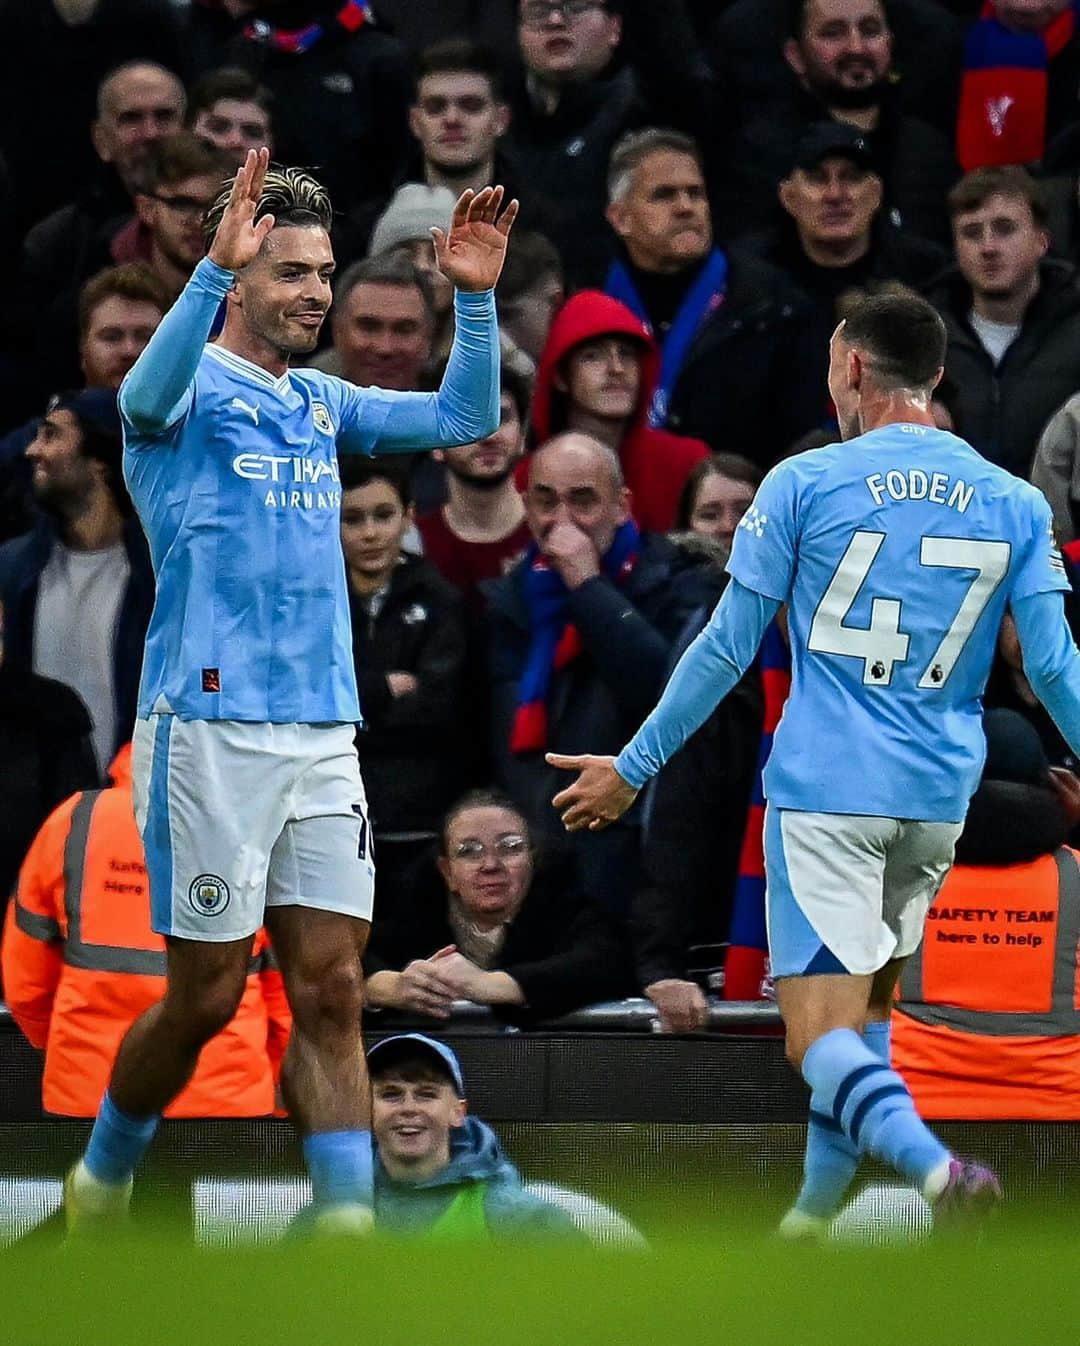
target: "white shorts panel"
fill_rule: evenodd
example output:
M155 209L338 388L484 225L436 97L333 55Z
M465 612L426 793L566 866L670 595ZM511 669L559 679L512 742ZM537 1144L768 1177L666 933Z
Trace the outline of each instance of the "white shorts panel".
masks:
M767 912L771 965L774 976L812 975L818 973L873 974L891 960L914 952L920 941L927 911L949 869L962 824L911 821L873 817L770 809L766 813L765 844L767 881Z
M137 817L146 851L154 929L165 935L220 943L253 934L263 923L266 902L318 907L370 919L374 873L367 833L366 804L353 743L354 726L253 724L230 721L183 721L172 715L153 715L136 725L133 753L133 778Z

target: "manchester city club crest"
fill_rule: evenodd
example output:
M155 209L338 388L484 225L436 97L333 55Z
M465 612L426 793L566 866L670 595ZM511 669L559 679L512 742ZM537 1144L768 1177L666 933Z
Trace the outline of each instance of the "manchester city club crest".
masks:
M213 874L204 874L197 877L189 886L189 903L196 912L204 916L217 916L227 909L230 899L230 891L224 880Z
M322 402L314 401L312 405L312 417L315 428L324 434L333 434L334 430L328 409Z

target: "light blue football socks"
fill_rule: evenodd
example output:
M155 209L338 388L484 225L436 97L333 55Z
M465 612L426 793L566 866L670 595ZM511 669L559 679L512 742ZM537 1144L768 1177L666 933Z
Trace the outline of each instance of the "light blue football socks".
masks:
M951 1155L919 1117L904 1081L857 1033L847 1028L833 1030L817 1040L809 1049L803 1061L803 1075L812 1090L812 1110L838 1128L856 1152L869 1153L892 1166L925 1192L930 1178L947 1169Z
M159 1114L144 1118L132 1117L115 1106L107 1091L99 1107L83 1162L90 1175L99 1182L116 1186L127 1182L156 1132L160 1119Z
M366 1130L345 1130L313 1133L304 1138L303 1148L312 1183L314 1205L316 1209L347 1205L361 1205L370 1209L373 1205L373 1152L371 1132Z
M821 1220L830 1219L836 1212L857 1170L859 1159L858 1150L830 1114L825 1112L820 1099L815 1094L811 1099L807 1136L803 1183L795 1205L800 1212ZM862 1040L876 1057L887 1064L890 1059L891 1025L889 1021L867 1023Z

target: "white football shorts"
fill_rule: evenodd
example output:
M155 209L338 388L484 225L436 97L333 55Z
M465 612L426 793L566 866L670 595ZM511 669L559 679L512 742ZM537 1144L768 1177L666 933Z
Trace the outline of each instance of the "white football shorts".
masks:
M264 907L295 905L372 919L374 870L366 804L351 724L282 724L178 719L174 714L154 714L136 723L133 739L133 782L136 819L143 838L151 897L152 926L157 933L200 941L224 942L252 935L264 922Z
M875 817L782 810L769 805L765 817L766 908L771 968L774 977L826 974L873 974L891 960L911 955L921 942L927 912L950 868L962 823L926 822Z

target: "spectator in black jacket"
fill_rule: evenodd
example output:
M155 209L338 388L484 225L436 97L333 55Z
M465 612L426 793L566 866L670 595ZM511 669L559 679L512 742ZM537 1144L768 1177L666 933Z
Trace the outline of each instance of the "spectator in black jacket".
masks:
M86 708L71 689L10 662L4 655L4 608L0 602L0 917L12 892L22 860L39 827L58 804L77 791L96 787L100 781L91 738L91 723Z
M732 100L747 110L751 120L768 113L771 107L797 94L794 73L785 58L785 43L791 34L793 16L800 21L806 0L735 0L712 19L708 50L718 80L729 87ZM893 37L890 85L900 111L925 118L951 136L955 123L958 78L961 64L962 26L956 16L945 12L939 0L887 0L888 23ZM966 3L969 11L979 9L979 0L954 0L950 7L955 10Z
M121 433L115 391L87 389L53 398L27 455L33 469L32 486L43 516L35 529L0 546L0 597L6 612L6 652L11 662L73 687L90 712L98 767L102 773L120 746L130 739L134 725L144 640L154 597L154 582L147 546L121 478Z
M897 226L944 242L948 232L943 198L957 175L951 137L903 107L893 77L893 40L885 5L879 0L797 0L792 4L790 34L782 53L795 78L796 87L743 126L731 150L732 172L722 186L721 220L728 226L741 220L740 229L757 229L768 223L774 211L776 186L790 162L790 146L810 124L829 118L853 125L865 135L883 184L886 209Z
M58 385L53 383L56 352L74 343L73 314L79 289L92 275L115 261L110 249L119 232L134 219L136 193L143 188L142 175L154 144L180 128L184 109L184 90L174 74L152 63L139 60L110 73L98 90L98 115L91 128L91 138L99 163L91 186L76 199L65 204L30 229L23 244L21 283L27 330L33 335L22 353L23 366L36 392L43 398Z
M645 111L632 68L615 62L622 29L621 16L604 0L518 0L518 42L522 66L509 81L507 95L512 114L506 143L529 190L560 206L560 218L551 233L573 285L587 282L610 255L610 242L600 224L605 203L605 180L611 148L624 131L643 120Z
M462 599L426 560L402 552L402 538L414 521L405 466L351 454L341 460L342 497L341 528L352 621L354 657L363 722L356 740L369 806L369 816L378 854L378 901L392 906L398 899L400 874L436 838L442 815L462 788L458 726L466 656L465 622Z
M756 664L658 775L648 791L642 868L631 905L630 922L637 984L657 1008L662 1031L685 1032L703 1028L708 1008L702 979L720 966L720 947L727 939L750 794L760 746L763 708L760 672ZM702 575L703 601L671 651L672 666L707 620L727 581L723 569L739 517L729 506L741 500L744 513L761 479L752 464L733 455L718 455L695 468L684 491L672 539L685 550L696 542L708 561Z
M866 137L845 122L827 121L809 127L795 148L793 164L777 190L784 217L773 230L745 239L745 244L787 275L812 302L814 333L810 351L817 356L819 386L825 387L829 341L839 319L837 303L848 291L873 289L882 282L894 281L919 289L943 272L950 258L945 250L932 242L898 230L882 209L883 187Z
M963 434L987 459L1027 478L1042 432L1054 413L1080 386L1080 285L1073 267L1047 258L1046 209L1038 186L1024 168L1008 166L974 170L960 182L949 196L957 263L927 294L945 321L948 333L946 376L955 387Z
M817 375L821 354L811 344L808 302L782 274L750 253L716 245L698 145L682 133L652 128L626 135L613 150L610 167L608 218L626 251L609 269L603 288L647 322L662 350L661 380L651 410L650 423L708 443L713 449L739 452L768 468L791 442L820 423L827 407L827 392Z
M629 514L627 493L616 454L588 435L567 432L552 439L530 457L525 512L534 541L524 559L502 579L482 587L488 599L491 683L491 741L497 780L525 814L538 841L548 850L574 855L590 895L608 911L624 912L640 862L640 809L632 809L618 824L598 834L566 834L550 802L560 785L559 772L544 761L544 751L617 753L652 705L667 671L672 643L702 601L697 565L660 536L640 535Z
M398 166L407 151L408 59L404 44L376 25L370 7L355 0L204 0L189 9L187 51L193 76L227 65L245 68L274 97L274 131L277 157L284 163L305 165L318 174L339 211L346 211L364 198L390 189Z
M398 169L394 185L421 184L451 192L454 202L467 187L476 190L497 183L504 187L506 200L519 199L519 225L549 231L557 216L534 183L524 180L516 163L503 146L512 114L504 99L500 66L487 48L465 40L451 40L421 52L414 74L414 93L409 112L409 127L413 142ZM336 252L340 264L360 255L382 251L371 234L376 218L389 202L385 194L361 204L336 230ZM431 254L429 232L422 236Z
M381 910L364 959L366 1007L445 1019L455 999L489 1005L503 1017L521 1023L553 1017L601 1000L630 994L632 984L625 952L615 929L575 884L570 866L538 863L527 819L511 802L486 790L466 794L445 816L438 861L425 865L394 907Z

